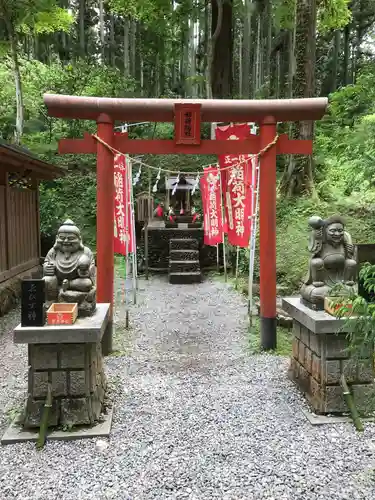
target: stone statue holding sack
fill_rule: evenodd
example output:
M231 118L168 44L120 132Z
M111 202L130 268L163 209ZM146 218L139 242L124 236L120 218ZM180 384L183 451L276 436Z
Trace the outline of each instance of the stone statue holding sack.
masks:
M91 250L83 245L80 231L71 220L66 220L63 225L59 228L53 248L48 252L43 265L43 274L46 285L46 307L49 307L52 303L57 302L78 303L78 317L90 316L95 312L96 306L95 259Z

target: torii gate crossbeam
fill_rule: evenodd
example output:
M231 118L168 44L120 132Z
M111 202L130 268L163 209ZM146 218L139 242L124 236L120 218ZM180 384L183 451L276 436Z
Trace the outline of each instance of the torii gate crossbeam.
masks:
M277 122L306 121L319 120L325 113L329 101L325 98L270 100L185 100L163 99L128 99L85 97L45 94L43 98L51 117L93 120L97 122L97 136L107 144L125 154L145 153L158 154L236 154L257 153L275 140ZM282 134L275 146L271 147L261 158L260 179L260 298L261 344L264 349L274 349L276 345L276 154L312 154L312 141L292 140ZM74 153L97 153L97 301L113 304L113 278L114 268L113 235L114 200L113 165L113 155L106 146L86 133L83 139L64 139L59 142L59 152L63 154ZM172 140L130 140L126 135L115 135L114 130L114 120L129 122L147 121L152 122L172 122L176 120L176 110L181 104L199 106L201 122L258 122L260 129L259 136L250 136L246 141L226 141L204 140L188 144L182 144ZM108 354L112 349L112 317L103 339L103 353Z

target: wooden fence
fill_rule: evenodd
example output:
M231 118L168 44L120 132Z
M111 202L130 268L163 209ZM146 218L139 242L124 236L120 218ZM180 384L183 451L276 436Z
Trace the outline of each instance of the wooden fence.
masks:
M39 264L40 250L39 216L38 201L38 193L36 189L22 189L5 186L0 186L0 283L1 283L21 273L30 269Z

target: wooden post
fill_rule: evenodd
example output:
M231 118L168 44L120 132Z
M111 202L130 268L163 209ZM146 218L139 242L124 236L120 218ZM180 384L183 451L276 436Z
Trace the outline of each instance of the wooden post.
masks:
M145 279L148 280L149 276L149 268L148 263L149 265L148 252L148 227L149 221L147 221L144 227L144 235L145 241L144 239L145 257Z
M37 250L39 259L41 259L41 257L46 257L41 255L41 241L40 220L40 200L39 187L39 183L38 179L34 178L32 180L32 187L36 194L36 227L35 227L37 243Z
M3 244L5 249L6 263L6 271L11 270L11 261L10 263L11 250L9 247L10 235L11 227L10 229L9 210L9 189L8 174L6 171L0 170L0 185L4 185L4 205L5 227L5 241L0 244Z
M102 340L102 347L103 355L107 355L111 353L113 349L113 305L114 283L114 237L113 233L114 221L114 157L112 152L105 146L98 141L97 144L97 303L110 303L110 315L108 325L104 333ZM110 145L113 143L113 123L109 116L102 114L98 117L97 124L98 136L106 143Z
M168 212L170 204L170 193L167 182L168 181L168 177L166 175L165 180L165 184L167 196L165 210Z
M260 323L261 345L264 350L271 350L276 348L276 146L272 146L260 159L260 184L259 188L260 194L260 212L259 216L260 224ZM271 117L266 117L262 122L260 128L260 144L261 149L265 147L274 140L276 133L276 121Z

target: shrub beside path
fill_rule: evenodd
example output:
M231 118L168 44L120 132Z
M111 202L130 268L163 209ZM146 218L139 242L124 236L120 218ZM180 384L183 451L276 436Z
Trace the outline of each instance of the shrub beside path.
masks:
M40 500L179 499L369 500L375 497L375 424L366 424L364 434L357 433L351 424L312 427L302 413L305 403L286 375L288 358L271 355L248 355L246 304L243 297L223 283L209 280L199 285L169 285L164 277L154 277L148 281L141 280L137 305L130 307L131 331L124 330L125 305L121 304L122 282L117 278L118 304L116 310L116 353L105 360L115 409L112 433L109 441L88 440L65 442L48 442L43 452L36 452L35 445L28 443L0 448L0 499ZM0 338L0 426L2 433L6 425L6 416L22 400L26 386L26 350L24 346L14 346L9 331L19 319L16 312L0 320L3 334Z

